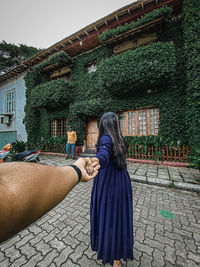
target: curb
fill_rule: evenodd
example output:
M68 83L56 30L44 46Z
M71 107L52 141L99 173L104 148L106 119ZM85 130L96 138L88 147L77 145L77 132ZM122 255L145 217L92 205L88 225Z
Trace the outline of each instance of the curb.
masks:
M195 184L180 182L176 182L169 180L164 180L157 178L151 178L144 176L136 176L130 175L131 182L135 182L142 183L150 185L154 185L164 187L174 188L179 189L193 191L199 193L200 193L200 184Z
M189 163L183 162L177 162L159 161L157 163L153 160L149 160L137 159L128 158L127 160L128 162L141 163L145 164L160 165L168 166L179 167L188 167L189 165Z

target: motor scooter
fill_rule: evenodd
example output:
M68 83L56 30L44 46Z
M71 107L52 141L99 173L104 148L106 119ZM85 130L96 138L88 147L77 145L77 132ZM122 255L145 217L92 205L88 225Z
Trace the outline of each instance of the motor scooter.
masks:
M6 144L8 145L4 146L3 150L0 151L0 163L4 162L15 161L33 162L40 162L39 155L41 151L42 150L26 150L22 152L16 153L12 153L12 157L8 157L9 153L11 152L12 148L11 144Z

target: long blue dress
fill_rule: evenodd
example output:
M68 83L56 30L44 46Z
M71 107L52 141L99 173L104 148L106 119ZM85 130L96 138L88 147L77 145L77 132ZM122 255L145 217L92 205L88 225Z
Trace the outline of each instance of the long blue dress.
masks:
M91 198L91 208L90 212L91 218L91 248L98 253L97 258L102 260L103 264L110 263L112 266L114 260L127 259L133 260L133 218L132 195L132 191L130 179L127 169L121 169L117 168L112 159L112 141L109 135L104 134L100 139L96 157L98 158L101 166L98 174L94 179Z

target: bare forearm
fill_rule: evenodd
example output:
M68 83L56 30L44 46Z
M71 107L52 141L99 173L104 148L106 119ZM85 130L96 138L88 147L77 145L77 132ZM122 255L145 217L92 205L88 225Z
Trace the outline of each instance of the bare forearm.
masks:
M54 207L66 197L67 195L77 183L78 181L87 182L96 176L100 167L96 163L92 163L93 171L90 175L86 172L86 165L90 162L89 158L82 159L80 158L75 163L75 169L70 166L62 167L58 167L46 166L38 164L24 163L15 162L11 163L0 164L0 242L4 241L29 225Z
M1 184L0 205L0 242L15 234L38 219L54 207L65 198L65 197L72 189L76 185L78 180L76 172L70 167L57 167L45 168L46 166L41 166L32 165L32 166L24 164L17 167L17 172L15 167L10 162L10 172L2 174L0 178L3 184Z

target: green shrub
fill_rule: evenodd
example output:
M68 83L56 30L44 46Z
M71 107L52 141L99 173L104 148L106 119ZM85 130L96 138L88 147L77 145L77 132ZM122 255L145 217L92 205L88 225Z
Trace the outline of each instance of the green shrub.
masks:
M100 65L97 71L99 78L99 88L105 88L110 95L120 97L126 95L130 96L134 96L138 90L143 90L146 88L152 88L150 89L166 86L171 79L175 71L176 61L174 44L169 42L159 42L151 44L147 46L141 47L135 50L130 50L118 55L114 56L103 61Z

